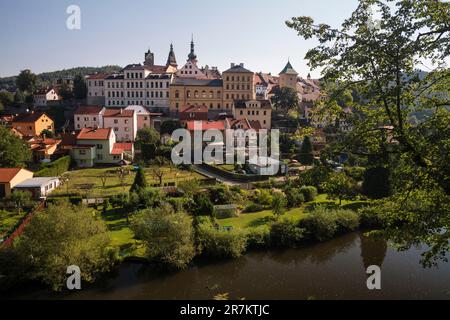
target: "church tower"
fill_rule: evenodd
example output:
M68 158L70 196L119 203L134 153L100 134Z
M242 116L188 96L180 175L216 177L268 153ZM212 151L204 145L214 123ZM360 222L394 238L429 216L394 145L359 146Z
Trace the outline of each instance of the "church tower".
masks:
M280 88L287 87L289 87L295 90L297 85L297 80L298 74L293 68L289 60L288 62L284 68L279 74L279 84Z
M150 49L145 53L145 56L144 65L147 66L151 67L154 66L154 53L151 52Z
M197 57L195 53L195 49L193 37L192 35L191 46L190 52L188 56L188 61L198 62L197 61Z
M170 50L167 61L166 66L172 66L176 68L177 67L177 63L175 55L173 48L173 44L170 45Z

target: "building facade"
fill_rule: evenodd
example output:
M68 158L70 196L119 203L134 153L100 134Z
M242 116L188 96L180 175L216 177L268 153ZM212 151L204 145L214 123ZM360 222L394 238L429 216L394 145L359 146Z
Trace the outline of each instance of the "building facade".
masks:
M236 64L232 63L230 69L223 72L222 76L223 80L224 110L227 112L232 113L232 111L234 100L252 100L256 98L255 94L254 73L251 71L244 68L244 63Z
M87 105L105 105L105 97L104 88L105 80L108 76L108 74L100 73L102 74L97 74L89 76L86 79L88 89L87 96Z
M271 130L272 107L269 100L235 100L233 106L233 115L235 119L247 119L250 121L256 121L260 123L261 128Z
M77 108L74 114L74 126L75 130L79 130L83 128L103 128L103 115L106 109L102 106L81 106Z
M38 91L33 95L34 105L38 107L43 107L47 106L47 103L51 101L57 101L61 100L61 98L55 88L45 88Z
M40 112L34 112L22 114L14 118L12 122L12 127L21 133L25 136L40 136L43 130L54 131L54 122L46 113Z
M131 142L135 141L137 132L137 113L133 110L128 110L120 108L109 108L104 111L103 117L103 128L111 128L114 132L117 141L126 142Z

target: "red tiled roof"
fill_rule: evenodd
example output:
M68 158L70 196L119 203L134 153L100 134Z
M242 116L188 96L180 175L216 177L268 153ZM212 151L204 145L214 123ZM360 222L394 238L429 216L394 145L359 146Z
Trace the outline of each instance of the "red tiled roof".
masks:
M101 128L97 129L89 128L83 128L79 133L77 136L77 139L86 140L105 140L109 139L111 132L112 128Z
M194 131L194 122L197 122L201 124L201 127L202 131L211 130L221 130L221 131L225 130L225 125L224 121L187 121L187 126L186 126L189 131Z
M121 109L117 109L109 108L111 109L106 109L103 116L104 118L107 117L133 117L134 113L134 110L128 110L120 108Z
M109 76L109 74L105 73L97 73L99 74L90 75L86 78L89 80L102 80Z
M116 149L114 148L122 149L124 151L132 151L133 149L133 143L114 143L114 144L113 148Z
M72 146L76 145L76 141L77 137L76 134L70 133L61 133L62 142L61 143L62 146Z
M86 115L91 114L99 114L103 108L102 106L81 106L77 108L74 114Z
M0 168L0 183L7 183L11 181L22 169L20 168Z
M180 111L180 113L193 112L201 112L208 113L208 107L205 105L188 105L184 110Z

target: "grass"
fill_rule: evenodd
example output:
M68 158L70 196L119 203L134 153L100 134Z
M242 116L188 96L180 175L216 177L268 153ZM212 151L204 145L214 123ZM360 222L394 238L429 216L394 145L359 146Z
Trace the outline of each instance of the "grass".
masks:
M77 195L85 196L87 192L90 197L95 197L110 196L119 193L128 192L134 180L135 172L130 171L130 174L125 177L124 187L122 187L119 177L115 172L118 168L100 168L80 169L66 173L69 179L68 185L63 185L52 193L52 196ZM195 172L180 170L174 167L167 167L169 166L161 168L164 173L162 180L163 184L172 183L176 184L182 181L190 180L194 179L199 180L205 179L205 177ZM159 184L159 179L153 176L153 171L154 167L144 169L148 185L154 185ZM82 190L80 187L87 184L93 184L93 188L90 190ZM101 179L106 173L108 177L104 188Z
M0 210L0 238L1 238L5 237L7 233L13 229L22 218L28 214L27 212L22 211L20 214L16 211L10 211Z

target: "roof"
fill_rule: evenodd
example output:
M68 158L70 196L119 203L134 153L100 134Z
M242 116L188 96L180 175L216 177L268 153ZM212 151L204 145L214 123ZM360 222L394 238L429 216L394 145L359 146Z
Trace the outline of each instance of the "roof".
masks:
M64 146L72 146L76 145L76 143L77 135L73 133L62 133L60 134L62 139L61 145Z
M105 140L109 139L112 129L110 128L101 128L97 129L91 128L84 128L77 134L77 139L82 140Z
M48 87L46 88L42 88L38 90L33 94L35 95L45 95L51 91L55 89L54 88Z
M285 74L298 75L298 74L293 68L289 61L288 62L284 68L280 73L280 75Z
M0 183L7 183L11 181L21 170L25 170L28 171L28 170L20 168L0 168Z
M35 122L41 117L44 115L45 115L50 118L45 112L30 112L32 113L21 114L14 118L13 122Z
M150 113L146 107L139 105L131 105L127 107L126 106L125 110L132 110L138 115L150 115Z
M31 178L24 181L16 185L14 188L32 188L41 187L55 180L59 180L59 178L57 177L38 177L36 178Z
M112 74L108 76L104 79L109 80L123 80L124 78L124 74Z
M233 65L227 70L222 73L253 73L253 72L245 68L244 68L243 64L236 64L238 65Z
M243 109L247 108L247 102L253 102L253 100L235 100L234 103L235 108L241 109L245 108ZM270 109L272 108L270 100L254 100L255 102L259 102L260 104L260 108L263 109Z
M105 107L101 106L81 106L77 108L74 114L79 114L86 115L90 114L95 115L99 114L103 109Z
M175 85L194 86L201 86L218 87L222 87L223 85L223 80L221 79L204 79L184 78L177 78L176 77L171 85Z
M131 152L133 149L133 144L131 143L114 143L113 148L111 152L111 154L115 155L119 155L123 153L124 152Z
M89 80L102 80L108 77L110 75L106 73L99 73L97 74L90 75L86 78Z
M208 107L205 105L188 105L184 110L180 111L180 113L195 112L209 113L208 112Z
M224 121L191 121L187 121L186 128L190 131L194 131L194 126L195 122L199 123L199 125L197 124L201 129L202 131L211 130L221 130L221 131L225 130L225 125Z
M106 109L103 115L104 118L109 117L133 117L135 111L134 110L119 108L108 108L110 109Z

